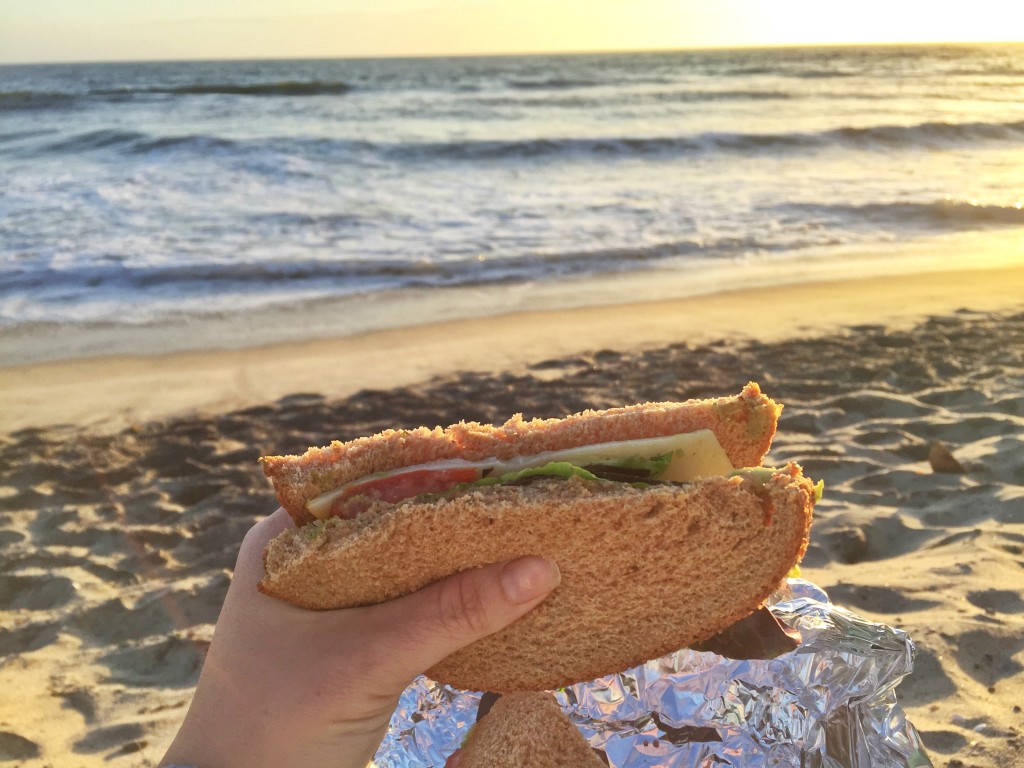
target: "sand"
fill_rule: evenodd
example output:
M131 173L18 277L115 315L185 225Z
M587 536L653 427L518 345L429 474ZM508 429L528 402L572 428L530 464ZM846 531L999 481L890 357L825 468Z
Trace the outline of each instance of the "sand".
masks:
M47 766L155 766L184 714L244 530L275 505L254 459L393 426L449 423L458 419L501 420L517 411L538 417L647 399L678 399L731 393L751 378L786 406L771 458L796 460L828 486L814 526L804 572L844 606L910 632L918 647L917 670L897 691L938 765L995 767L1020 764L1024 739L1024 273L1020 268L814 284L673 301L517 315L380 332L288 348L119 358L1 369L0 386L5 402L0 429L0 717L0 764ZM937 442L946 445L963 471L937 472L928 460Z

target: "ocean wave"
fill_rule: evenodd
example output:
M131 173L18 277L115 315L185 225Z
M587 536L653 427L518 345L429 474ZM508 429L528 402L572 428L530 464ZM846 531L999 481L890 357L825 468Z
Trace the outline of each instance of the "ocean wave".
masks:
M237 141L220 137L194 134L188 135L151 138L147 137L134 138L129 141L131 154L145 154L169 149L186 148L197 150L201 153L232 148L238 145Z
M73 104L79 97L75 94L63 92L29 91L8 91L0 93L0 111L26 111L41 110L64 107Z
M480 160L524 159L568 155L584 156L593 155L605 156L649 154L671 152L686 152L699 149L699 142L686 138L618 138L538 138L515 140L476 140L452 142L428 142L393 144L379 149L388 157L401 160Z
M46 135L56 133L55 129L46 128L48 129L29 130L23 131L15 131L0 133L0 144L19 141L23 139L37 138L41 135Z
M49 143L42 148L43 153L70 154L106 150L116 150L126 154L141 155L172 150L184 150L204 154L244 146L245 142L223 137L198 134L188 134L173 136L160 136L134 131L126 131L103 129L79 134Z
M559 108L607 108L612 101L616 106L629 105L663 105L669 103L695 104L734 101L778 101L796 98L795 94L777 90L731 90L727 89L713 90L683 90L667 89L663 90L618 93L611 97L604 93L568 93L555 95L547 94L482 94L473 101L487 108L502 107L524 108L541 107L546 109Z
M988 66L980 65L976 67L967 67L955 68L948 70L945 74L952 76L984 76L1007 77L1024 77L1024 68L1011 65L1000 65Z
M59 154L85 152L128 145L147 139L147 134L134 131L125 131L110 129L102 129L81 133L47 144L44 149L47 152Z
M721 74L728 76L747 76L754 75L777 74L778 69L761 65L752 65L748 66L742 66L727 68Z
M352 90L352 86L347 83L339 81L315 81L283 81L256 83L199 83L177 86L165 86L128 89L99 90L90 92L99 95L116 95L137 93L148 94L197 95L289 96L341 95Z
M58 154L70 154L106 150L118 150L131 154L145 154L168 150L185 148L202 153L238 146L237 141L221 137L204 135L158 136L140 132L103 129L82 133L47 144L44 148L44 152Z
M1024 120L1007 122L967 122L963 123L927 122L910 125L890 125L863 127L847 127L825 132L823 136L837 138L844 143L856 145L929 146L939 143L951 143L989 141L1018 141L1024 139Z
M974 122L960 123L930 122L908 125L851 126L816 132L768 133L710 132L685 136L622 137L584 137L462 140L456 141L379 143L337 138L285 137L264 137L253 139L232 139L215 135L193 134L165 136L111 129L88 131L45 144L39 151L58 154L113 150L140 155L168 151L186 151L200 154L228 150L246 153L272 152L281 154L314 155L322 159L378 156L397 161L477 161L564 157L617 157L724 152L778 152L825 149L831 147L866 150L882 150L968 146L991 142L1024 142L1024 120L1008 122Z
M859 73L843 70L821 69L807 69L788 72L783 70L779 75L803 79L826 79L855 77Z
M220 296L235 294L296 292L309 291L334 295L386 289L490 284L613 272L651 266L676 257L729 258L755 251L773 251L785 247L749 236L711 240L685 239L638 247L619 247L552 253L526 253L515 256L480 259L475 256L444 260L385 258L335 261L316 259L283 262L193 263L136 266L108 261L78 264L65 267L10 268L0 272L0 298L8 299L48 297L57 303L102 300L104 296L125 297L151 295L167 300L173 297ZM307 222L301 215L279 214L294 224ZM307 223L316 224L321 218L312 216ZM342 226L349 225L348 217L342 217Z
M192 154L197 156L232 153L254 159L271 155L301 155L324 160L342 156L349 158L356 154L371 154L381 148L369 142L354 140L286 136L237 139L205 134L156 135L134 131L103 129L68 136L24 151L33 154L73 154L100 151L114 151L128 155Z
M507 81L507 85L511 88L529 90L553 90L597 87L606 84L597 80L554 77L543 77L538 79L527 78L514 78Z
M817 79L846 78L856 76L857 73L846 70L825 68L794 69L786 65L773 67L756 65L727 68L719 74L730 77L745 77L767 75L800 79Z
M95 89L80 92L62 91L36 91L32 90L0 91L0 111L24 111L58 109L78 106L92 101L123 102L146 96L234 95L260 97L281 97L341 95L354 89L350 84L339 81L276 81L260 83L199 83L176 86L129 86L117 88Z
M266 225L279 228L325 227L332 229L340 229L358 226L364 221L361 217L348 213L302 213L286 211L254 214L247 217L247 221L255 225Z
M440 274L445 267L436 263L389 260L332 262L312 260L291 262L238 263L200 263L154 266L131 266L123 264L85 264L62 268L14 269L3 272L0 294L23 293L58 289L63 292L111 290L115 291L178 290L185 293L200 292L221 292L229 289L244 290L247 286L260 287L316 281L329 281L333 283L379 277L419 277Z
M536 138L516 140L488 140L398 144L382 149L387 155L401 159L489 160L493 159L546 157L559 155L574 156L629 156L724 151L746 152L769 150L796 150L842 146L848 148L907 148L988 141L1024 141L1024 121L1004 123L948 123L930 122L905 126L846 127L813 133L801 132L772 134L711 132L689 136L671 137Z
M1017 205L984 204L966 201L944 199L931 202L910 202L872 203L856 205L834 205L810 203L794 203L786 205L782 209L798 212L803 219L808 216L840 219L845 223L851 223L861 220L875 226L888 225L903 227L910 225L919 225L931 229L971 229L984 225L1007 226L1024 226L1024 207Z
M719 90L715 91L688 91L666 94L667 100L692 101L722 101L745 100L755 101L770 100L784 100L794 98L794 94L782 91L772 90Z

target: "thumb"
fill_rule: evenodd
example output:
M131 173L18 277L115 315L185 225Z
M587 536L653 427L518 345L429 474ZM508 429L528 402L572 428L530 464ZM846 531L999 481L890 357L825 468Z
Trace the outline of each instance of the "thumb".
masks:
M457 650L510 624L527 613L543 601L560 582L560 573L555 561L540 557L526 557L460 572L403 597L365 610L373 613L373 622L391 631L378 633L377 637L385 637L391 661L382 682L395 691L400 691L416 676Z

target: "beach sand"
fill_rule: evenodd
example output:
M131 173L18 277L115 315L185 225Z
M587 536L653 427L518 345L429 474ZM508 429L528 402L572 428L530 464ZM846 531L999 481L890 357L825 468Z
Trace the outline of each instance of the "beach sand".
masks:
M499 422L515 412L542 417L628 402L726 395L753 379L786 406L770 460L799 460L810 476L825 479L804 574L858 614L908 630L918 646L916 671L897 691L938 766L1020 766L1024 730L1024 268L800 285L672 301L460 321L284 347L55 363L0 370L4 407L0 429L0 729L0 763L30 766L154 766L184 715L244 531L276 506L255 458L397 426L447 424L462 418ZM938 472L932 466L941 442L958 462Z

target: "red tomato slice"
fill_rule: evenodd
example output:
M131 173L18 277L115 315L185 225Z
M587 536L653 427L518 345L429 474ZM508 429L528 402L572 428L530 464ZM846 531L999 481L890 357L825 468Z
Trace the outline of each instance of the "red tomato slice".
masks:
M347 519L353 518L368 508L373 501L381 501L395 503L422 494L444 492L462 483L474 482L482 477L482 469L471 467L456 467L456 468L412 470L385 477L373 478L352 485L332 503L331 515Z

